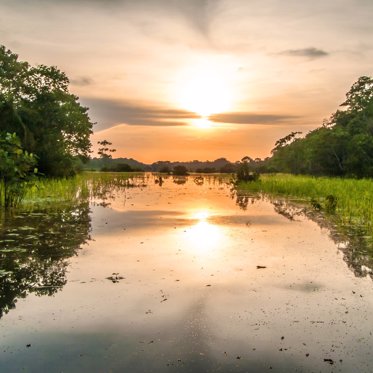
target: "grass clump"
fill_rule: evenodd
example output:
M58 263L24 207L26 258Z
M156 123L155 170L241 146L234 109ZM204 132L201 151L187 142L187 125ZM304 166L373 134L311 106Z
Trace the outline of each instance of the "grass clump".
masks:
M270 175L262 175L259 180L248 183L242 182L238 184L238 189L242 191L247 191L295 198L300 199L311 204L315 209L325 211L326 213L335 215L341 224L345 226L358 227L363 228L368 236L373 237L373 180L369 179L355 179L303 176L284 174L272 174Z
M61 178L57 179L45 178L41 178L34 182L32 186L28 188L22 204L26 205L43 203L70 202L82 199L101 197L120 188L127 188L133 186L132 178L134 177L134 173L108 172L103 173L99 172L85 172L70 178Z

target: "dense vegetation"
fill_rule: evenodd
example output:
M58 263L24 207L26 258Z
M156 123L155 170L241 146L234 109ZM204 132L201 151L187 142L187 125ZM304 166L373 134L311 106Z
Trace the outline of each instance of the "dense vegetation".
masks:
M276 142L272 157L265 162L266 171L300 174L360 177L373 177L373 79L364 75L354 83L346 96L346 100L341 105L346 110L338 110L320 127L310 132L303 138L298 138L299 132L293 132Z
M18 137L14 134L0 134L0 206L4 206L7 207L17 205L25 194L30 181L34 179L37 169L35 168L37 161L36 157L33 154L23 150Z
M69 81L65 74L56 68L42 65L32 66L26 62L19 61L17 55L8 50L4 46L0 46L0 132L4 137L6 133L16 134L20 140L22 149L35 155L38 161L39 172L49 176L70 176L76 172L79 158L84 160L88 158L91 144L89 138L92 131L92 124L87 113L87 108L81 106L76 96L70 93L68 89Z
M176 162L166 161L158 161L151 164L146 164L135 160L131 158L118 158L104 157L100 156L100 158L91 158L83 167L89 170L101 170L105 168L116 171L117 165L126 165L130 166L132 170L139 171L148 171L169 173L177 166L183 166L187 168L188 172L213 173L234 173L236 169L236 164L229 161L225 158L219 158L213 161L200 161L196 160L187 162L174 161Z
M299 201L303 201L309 204L315 210L321 211L333 218L335 222L347 232L362 235L369 243L369 247L373 248L373 180L365 179L356 180L356 179L328 177L317 177L297 175L281 174L274 174L272 175L261 175L260 180L248 183L241 182L238 186L239 192L265 193L274 197L278 196L294 198ZM373 254L371 251L369 255Z

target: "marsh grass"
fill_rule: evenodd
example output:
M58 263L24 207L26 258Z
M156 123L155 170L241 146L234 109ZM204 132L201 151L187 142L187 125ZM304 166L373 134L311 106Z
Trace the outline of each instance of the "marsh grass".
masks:
M102 173L98 172L85 172L72 178L60 179L40 179L33 184L27 191L21 205L27 206L41 204L68 202L70 203L82 199L102 197L108 193L120 188L124 188L132 187L136 185L132 178L138 174L131 173L111 172Z
M373 231L373 180L369 179L352 179L321 177L299 176L284 174L274 174L272 175L262 175L260 180L247 183L242 182L238 184L238 190L243 191L253 192L298 199L308 203L316 209L323 211L327 214L333 216L341 226L352 230L363 231L367 239L372 243Z

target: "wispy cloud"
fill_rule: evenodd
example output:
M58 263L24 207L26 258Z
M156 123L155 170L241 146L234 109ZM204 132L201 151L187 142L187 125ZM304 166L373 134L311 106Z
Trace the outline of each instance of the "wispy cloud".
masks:
M92 84L93 83L93 79L90 78L85 76L81 76L76 78L70 79L70 83L73 85L78 86L88 86Z
M151 14L155 17L158 15L180 16L186 20L194 29L202 34L207 35L208 33L211 15L218 4L221 0L135 0L137 1L129 0L65 0L62 2L59 0L29 0L25 2L22 0L3 0L5 4L14 7L21 7L23 10L25 6L33 7L46 5L49 7L57 5L58 7L73 6L77 8L94 6L106 9L111 12L116 8L144 12Z
M320 49L313 47L307 47L309 48L297 49L292 49L283 51L278 54L285 55L295 57L303 57L311 59L313 59L325 57L329 55L329 53L321 49Z
M90 108L89 112L92 120L97 121L97 125L95 126L95 130L101 130L109 128L119 124L124 124L138 126L182 126L187 124L187 120L199 118L198 114L183 110L172 109L165 107L142 103L127 102L104 99L88 99L82 98L80 102Z
M230 113L224 113L212 115L208 119L214 122L226 123L245 124L268 124L270 125L287 123L300 117L289 115L266 114L262 114L247 112L232 112Z

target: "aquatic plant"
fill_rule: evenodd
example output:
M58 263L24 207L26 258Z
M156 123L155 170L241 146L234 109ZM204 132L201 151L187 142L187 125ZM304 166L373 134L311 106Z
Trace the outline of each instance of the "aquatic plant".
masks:
M357 179L322 177L300 176L285 174L270 174L266 175L262 175L259 180L248 183L242 182L237 185L239 192L254 192L268 194L276 196L283 196L304 201L317 210L323 211L328 214L333 214L340 224L350 229L354 227L362 227L368 239L372 239L373 235L373 180L369 179Z
M142 186L146 185L142 177L138 173L115 172L84 172L73 177L56 179L46 178L39 178L31 187L27 189L23 203L28 205L32 204L61 202L66 201L76 201L87 197L91 199L95 198L106 199L115 192L123 188L128 188Z

